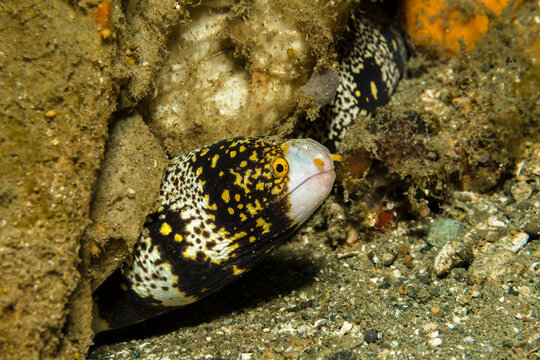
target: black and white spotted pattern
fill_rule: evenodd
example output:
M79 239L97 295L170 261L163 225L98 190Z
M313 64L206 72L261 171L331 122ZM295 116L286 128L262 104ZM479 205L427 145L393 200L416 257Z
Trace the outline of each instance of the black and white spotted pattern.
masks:
M160 208L149 216L133 252L133 260L106 280L94 293L95 310L93 327L96 332L129 325L194 302L218 290L258 264L264 256L288 237L306 220L328 195L334 180L333 162L327 149L310 139L290 140L284 143L274 143L259 136L224 140L192 151L171 160L166 170L158 198Z
M331 151L335 151L344 137L348 126L357 120L359 116L365 116L374 112L376 108L387 103L397 85L401 75L406 57L405 45L400 34L390 26L380 24L363 13L358 13L350 22L344 35L337 48L339 57L340 69L339 75L340 81L334 100L329 104L321 109L321 115L319 120L309 124L305 136L314 138L326 145Z

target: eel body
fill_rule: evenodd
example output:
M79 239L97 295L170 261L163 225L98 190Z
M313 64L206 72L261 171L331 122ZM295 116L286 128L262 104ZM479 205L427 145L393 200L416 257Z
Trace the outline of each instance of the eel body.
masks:
M373 113L378 107L387 103L396 87L402 74L407 55L404 41L401 35L381 13L380 19L375 20L373 15L357 12L348 24L342 40L338 44L336 48L338 55L340 69L339 74L339 83L335 97L332 102L322 108L320 119L314 122L304 122L302 132L307 136L318 140L332 151L336 151L344 137L348 127L352 124L361 116L366 116Z
M97 332L127 326L194 302L218 290L258 264L265 255L291 235L320 205L330 193L335 178L333 156L325 147L310 139L296 139L277 144L260 136L225 140L194 150L171 160L164 177L159 194L160 208L148 217L134 250L132 263L118 270L95 291L93 329Z

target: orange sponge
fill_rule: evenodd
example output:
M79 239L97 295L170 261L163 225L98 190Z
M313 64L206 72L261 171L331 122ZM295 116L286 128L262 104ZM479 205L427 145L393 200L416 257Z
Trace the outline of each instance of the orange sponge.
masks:
M503 9L509 4L511 0L465 0L461 1L439 0L404 0L403 5L403 12L405 19L406 31L414 42L420 46L436 46L443 50L446 54L451 55L457 53L461 48L459 41L461 39L468 51L474 49L476 40L480 39L487 30L489 23L488 12L492 11L495 15L500 15Z

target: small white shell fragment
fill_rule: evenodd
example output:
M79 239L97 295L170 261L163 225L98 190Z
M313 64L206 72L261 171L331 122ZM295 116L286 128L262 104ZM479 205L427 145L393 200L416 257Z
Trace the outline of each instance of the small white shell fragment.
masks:
M438 253L435 259L433 268L436 275L440 276L450 271L454 264L457 258L456 255L455 243L451 241L444 245Z
M533 189L531 185L524 181L519 181L511 187L510 191L512 195L512 196L516 202L520 202L526 200L531 196L532 192Z
M345 335L350 332L353 326L353 324L346 321L345 320L340 330L339 331L339 335L341 336Z
M130 188L127 189L127 194L129 198L133 198L135 196L136 192L136 190L130 187Z
M474 343L474 338L473 340L472 336L468 336L464 338L463 341L463 342L471 344Z
M506 223L500 220L495 216L491 216L488 220L488 224L492 227L505 227L506 225Z
M438 338L434 338L428 341L428 345L430 345L432 347L436 347L441 345L442 344L442 340L441 339L437 337Z
M524 232L520 232L505 240L505 247L509 250L510 250L516 253L520 251L527 243L529 239L529 235Z

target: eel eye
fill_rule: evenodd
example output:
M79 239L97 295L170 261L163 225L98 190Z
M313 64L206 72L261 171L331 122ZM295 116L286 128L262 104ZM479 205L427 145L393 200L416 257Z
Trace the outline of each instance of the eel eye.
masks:
M280 157L276 159L275 159L272 165L273 170L276 176L281 177L285 176L288 172L289 166L287 160L284 158Z

